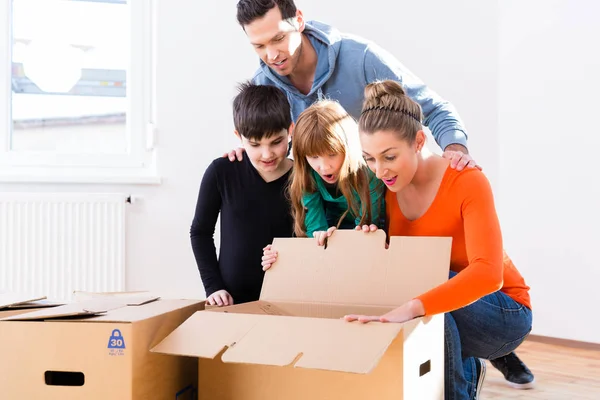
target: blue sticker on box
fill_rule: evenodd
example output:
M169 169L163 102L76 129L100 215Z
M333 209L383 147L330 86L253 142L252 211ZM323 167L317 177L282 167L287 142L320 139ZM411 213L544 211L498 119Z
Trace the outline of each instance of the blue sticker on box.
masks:
M118 329L114 329L111 334L108 340L108 344L107 348L109 349L109 354L115 356L124 355L124 351L126 347L125 344L125 340L120 330Z
M198 393L194 385L189 385L181 390L175 394L175 400L196 400L197 398Z

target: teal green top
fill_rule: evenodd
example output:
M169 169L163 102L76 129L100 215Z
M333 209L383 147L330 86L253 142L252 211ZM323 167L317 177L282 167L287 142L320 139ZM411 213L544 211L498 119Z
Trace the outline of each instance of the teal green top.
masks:
M330 193L324 180L313 170L312 175L316 183L317 189L314 193L304 193L302 201L306 210L305 223L307 237L313 237L314 231L324 231L333 226L337 226L339 219L348 208L348 203L343 195L335 197ZM376 178L370 169L368 169L369 184L371 201L372 223L378 226L379 229L383 228L383 223L385 216L385 187L382 181ZM358 216L349 211L340 225L339 229L354 229L360 222L362 214L362 205L361 212ZM360 203L360 198L358 193L354 192L355 199Z

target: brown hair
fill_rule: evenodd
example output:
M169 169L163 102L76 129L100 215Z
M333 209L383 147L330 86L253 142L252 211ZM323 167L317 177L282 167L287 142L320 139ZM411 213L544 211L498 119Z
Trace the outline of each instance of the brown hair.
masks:
M239 92L234 99L233 104L233 116L234 126L240 135L250 140L259 141L265 138L269 138L280 133L284 130L288 130L292 122L290 105L286 95L282 90L274 86L266 85L258 85L248 81L240 84L238 87Z
M265 14L273 8L278 7L282 15L282 20L286 20L295 17L297 9L293 0L240 0L237 4L237 22L243 27L265 16Z
M423 116L421 106L406 95L402 87L398 82L391 80L385 80L371 83L366 86L364 90L364 98L362 112L359 121L359 130L361 133L372 134L378 131L386 130L395 132L399 135L400 139L406 140L411 144L415 141L417 131L422 130L422 124Z
M308 107L298 118L292 137L292 149L294 162L288 192L292 206L292 214L294 218L294 234L299 237L306 236L305 218L306 212L302 199L305 193L314 193L317 189L311 170L306 158L310 156L319 156L325 154L341 154L345 157L337 183L338 188L345 198L349 206L348 210L341 216L338 226L350 210L356 217L362 213L361 224L370 224L372 219L368 169L363 159L361 149L356 121L347 113L339 103L329 100L321 100ZM360 204L356 199L355 193L360 198Z

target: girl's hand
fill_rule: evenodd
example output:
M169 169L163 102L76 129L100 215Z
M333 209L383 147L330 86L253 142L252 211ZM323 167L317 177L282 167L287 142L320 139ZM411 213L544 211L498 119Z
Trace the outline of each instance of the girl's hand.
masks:
M313 232L313 236L317 241L317 245L322 247L325 243L327 238L331 236L336 229L336 227L331 227L326 231L317 231Z
M355 230L360 231L362 230L364 232L374 232L378 230L378 228L376 225L373 224L369 225L356 226L355 229Z
M276 250L273 249L271 244L270 244L263 248L263 252L262 261L261 263L263 271L267 270L276 262L278 254Z

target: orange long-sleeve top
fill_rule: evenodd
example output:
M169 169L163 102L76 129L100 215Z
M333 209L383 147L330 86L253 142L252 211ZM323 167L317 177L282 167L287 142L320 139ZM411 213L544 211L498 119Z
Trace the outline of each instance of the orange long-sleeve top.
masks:
M426 316L453 311L468 305L484 296L499 290L505 293L517 302L531 308L529 289L521 275L503 249L501 230L495 207L491 186L483 173L477 169L466 169L460 172L448 167L433 202L423 215L415 220L410 220L405 217L399 207L395 193L388 190L386 194L386 211L389 236L435 236L452 237L450 270L457 272L456 276L435 288L417 297L422 301Z

